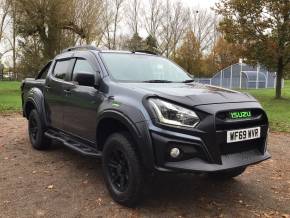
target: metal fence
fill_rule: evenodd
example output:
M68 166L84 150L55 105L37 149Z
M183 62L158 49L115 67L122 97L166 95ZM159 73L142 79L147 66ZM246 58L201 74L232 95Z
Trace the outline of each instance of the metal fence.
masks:
M207 84L224 87L224 88L237 89L248 89L255 88L253 89L264 88L275 88L276 82L276 72L270 72L265 68L259 65L255 66L251 66L243 63L238 63L230 66L218 72L211 78L196 78L196 81L201 82L199 83ZM284 81L282 82L283 86L284 86Z

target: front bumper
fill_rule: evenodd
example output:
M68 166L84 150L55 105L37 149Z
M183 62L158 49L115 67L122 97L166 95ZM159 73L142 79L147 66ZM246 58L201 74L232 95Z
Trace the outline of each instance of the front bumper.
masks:
M156 169L163 171L182 171L209 172L222 171L246 166L258 163L271 157L267 150L268 120L266 114L258 103L238 103L236 104L204 105L194 108L202 119L197 128L190 129L178 128L165 128L149 123L149 128L154 150ZM248 128L261 126L261 135L259 139L254 139L246 141L234 143L226 143L227 131L231 130ZM222 114L232 110L240 110L242 109L252 110L253 119L236 121L228 120ZM182 155L178 158L171 158L170 151L172 147L179 147Z
M156 128L151 130L152 141L155 149L156 170L160 171L199 172L210 172L225 171L231 169L242 167L259 163L270 158L270 154L266 151L259 149L259 146L254 145L252 149L235 153L224 154L218 153L220 161L216 161L217 158L213 158L204 142L201 138L194 136L189 135ZM169 149L176 146L190 154L186 157L182 157L180 160L176 159L170 158L169 153Z
M177 162L167 162L164 166L169 169L174 170L192 171L199 172L212 172L223 171L235 168L244 167L250 165L256 164L270 158L270 154L266 151L263 155L257 150L249 150L251 151L247 151L238 153L223 155L221 156L222 160L222 164L215 164L209 163L201 159L197 158L195 158L183 161Z

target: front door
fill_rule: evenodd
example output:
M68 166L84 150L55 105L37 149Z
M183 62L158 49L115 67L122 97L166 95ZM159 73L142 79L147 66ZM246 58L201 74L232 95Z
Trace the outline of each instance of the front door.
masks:
M78 85L75 80L76 76L79 72L84 72L94 74L99 73L97 68L96 63L92 63L88 60L84 58L78 58L75 63L72 75L72 80L70 84L65 84L64 90L65 94L64 125L64 130L69 133L81 138L94 142L96 141L96 127L97 113L97 109L100 104L102 100L102 95L96 88L87 86Z

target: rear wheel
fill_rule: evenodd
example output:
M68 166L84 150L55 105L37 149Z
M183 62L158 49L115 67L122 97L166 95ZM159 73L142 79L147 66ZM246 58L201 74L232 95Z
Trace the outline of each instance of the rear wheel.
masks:
M230 179L234 177L236 177L242 174L246 169L246 167L239 167L241 168L237 168L225 171L218 172L214 173L210 173L209 176L214 178L221 179Z
M46 149L50 146L51 142L51 140L44 136L44 125L40 118L40 116L37 110L33 109L30 113L29 116L28 125L28 129L30 141L32 145L35 149L42 150Z
M136 152L133 146L132 141L129 136L125 133L113 133L108 139L105 144L103 152L103 171L107 187L113 199L117 202L125 206L133 207L140 201L142 196L143 182L143 168L138 157Z

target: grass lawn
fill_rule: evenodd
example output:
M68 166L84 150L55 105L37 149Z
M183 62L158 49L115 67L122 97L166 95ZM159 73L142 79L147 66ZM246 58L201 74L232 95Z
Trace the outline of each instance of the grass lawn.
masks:
M271 130L278 131L283 131L290 132L290 80L286 80L284 89L282 89L282 94L283 98L281 99L276 99L274 98L275 94L275 89L263 89L253 90L255 89L248 90L244 90L242 91L248 92L258 99L262 105L265 109L269 118Z
M9 112L16 112L21 110L21 106L20 87L20 82L14 81L0 81L0 112L4 113Z
M248 92L257 98L266 110L269 117L270 122L271 130L278 131L283 131L290 132L290 80L285 81L285 87L282 91L283 99L278 100L274 98L275 93L275 89L259 89L257 90L253 89L247 90L243 90L244 92ZM20 82L0 81L0 113L15 112L20 111L21 109L20 86Z

